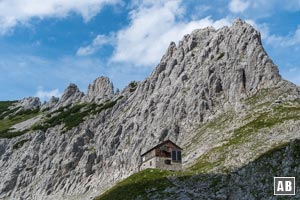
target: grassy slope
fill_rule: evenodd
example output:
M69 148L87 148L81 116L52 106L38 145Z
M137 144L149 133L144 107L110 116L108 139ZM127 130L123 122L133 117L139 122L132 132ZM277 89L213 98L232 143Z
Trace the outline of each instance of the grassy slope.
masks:
M131 176L124 180L120 182L95 200L131 200L138 197L142 199L147 198L148 193L156 193L164 189L172 183L167 179L168 176L172 176L172 172L155 169L147 169Z
M45 131L49 128L57 125L64 124L64 128L63 133L77 126L84 121L87 116L96 114L113 107L122 97L121 95L119 98L113 101L108 101L104 103L99 105L92 103L85 103L77 104L73 106L69 106L62 108L50 113L46 111L40 111L39 109L23 111L16 112L18 108L11 110L7 108L12 105L16 101L10 101L0 102L0 138L10 138L18 136L23 134L31 130L41 130ZM19 123L28 120L40 114L44 114L44 119L31 127L30 130L20 131L16 131L10 130L12 126Z
M72 129L72 128L77 126L85 120L85 117L99 113L105 110L113 107L117 102L119 100L123 97L121 95L119 98L114 101L108 101L102 104L98 105L94 103L83 103L77 104L71 107L70 106L62 108L59 109L53 112L46 115L46 119L44 121L40 122L32 127L33 130L41 130L46 131L48 128L53 127L57 125L64 124L64 128L63 132L65 132Z
M24 132L10 130L10 128L14 125L27 120L36 116L40 114L39 109L23 111L19 111L18 113L14 114L18 109L18 108L10 110L11 109L7 109L17 101L4 101L0 102L0 138L9 138L18 136L23 134Z
M11 110L8 108L13 105L16 101L0 101L0 120L1 120L6 116L11 113Z
M269 150L247 165L228 174L199 173L194 170L190 170L181 172L172 172L155 169L147 169L132 175L124 180L123 180L94 200L111 200L158 199L177 199L181 195L185 195L192 199L218 199L217 195L223 192L227 197L237 191L231 191L236 187L240 188L245 195L244 199L250 198L253 199L260 199L273 196L273 177L283 175L296 176L299 172L298 164L300 160L299 152L300 148L300 140L296 140L290 143L285 143L278 147ZM283 167L282 163L288 156L291 161ZM283 197L280 199L290 199L290 197ZM299 185L296 190L300 190Z
M300 121L300 100L286 101L278 104L274 103L280 93L277 91L262 90L257 94L250 98L245 100L246 105L250 107L251 112L248 111L248 114L242 117L234 115L233 113L227 113L205 124L199 128L198 133L193 139L191 146L196 145L202 140L210 134L220 138L225 137L224 135L228 135L229 137L222 140L220 145L213 148L198 158L197 163L191 168L203 172L208 172L218 168L219 171L226 172L231 171L230 166L225 166L225 162L233 158L229 156L235 157L231 153L236 149L247 148L247 151L253 152L252 158L254 159L266 150L258 148L265 145L265 143L270 143L268 134L264 134L272 130L272 128L279 126L284 123L290 121ZM233 129L228 129L237 121L241 122L240 126ZM273 93L271 99L264 100L266 93ZM282 145L274 143L271 148ZM260 138L259 142L256 138ZM224 131L229 131L225 134Z

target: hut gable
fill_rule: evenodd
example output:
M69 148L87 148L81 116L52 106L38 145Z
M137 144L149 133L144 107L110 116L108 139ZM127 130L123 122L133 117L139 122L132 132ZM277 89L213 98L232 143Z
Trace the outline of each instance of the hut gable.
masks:
M140 168L142 170L148 168L156 168L175 171L181 170L182 161L181 154L182 148L180 147L170 140L166 140L150 149L141 155L142 160L142 164Z

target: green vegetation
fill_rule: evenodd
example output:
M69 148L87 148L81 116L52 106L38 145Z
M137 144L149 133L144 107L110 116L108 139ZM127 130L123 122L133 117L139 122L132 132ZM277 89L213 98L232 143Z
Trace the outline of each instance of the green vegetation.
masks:
M38 115L39 114L39 110L27 110L29 111L24 111L18 112L18 113L7 118L2 120L0 120L0 131L8 130L10 127L18 123L22 122Z
M269 130L271 128L278 125L290 120L300 120L300 101L298 100L292 101L284 102L277 104L276 103L271 105L271 103L266 104L262 107L255 107L259 103L253 104L253 108L260 108L251 112L242 119L236 119L233 117L220 116L213 120L201 126L199 133L193 138L193 142L201 140L201 135L208 132L216 134L216 130L221 130L228 129L228 125L227 122L231 122L235 120L239 120L245 123L243 125L235 129L230 133L226 133L231 137L224 139L222 144L209 150L209 151L198 158L195 165L190 168L193 171L202 172L202 173L211 171L217 168L223 172L228 173L232 170L225 168L224 163L232 151L248 143L249 144L257 134L262 132L263 129ZM257 143L252 143L251 146L245 147L253 150L260 145ZM258 98L261 98L262 93L268 92L270 91L265 90L256 97L251 97L251 101ZM273 147L276 147L282 144L278 144Z
M236 119L234 118L235 116L233 112L228 112L221 115L220 115L206 123L202 124L201 125L198 129L194 130L199 134L197 134L191 139L192 143L185 147L185 149L184 153L193 148L194 146L199 144L199 143L202 139L203 134L208 133L216 134L214 133L217 131L218 131L222 130L232 123L232 120Z
M207 185L208 189L215 193L219 187L225 187L228 182L228 176L226 179L226 175L220 174L200 174L189 171L174 172L157 169L147 169L132 175L124 180L118 183L110 189L98 197L93 200L124 200L141 199L145 200L150 199L176 199L180 198L180 191L183 187L190 188L196 187L200 183L204 183ZM186 191L184 195L188 195L191 199L195 199L194 193L190 191ZM197 199L203 199L198 197Z
M216 167L221 166L225 159L225 154L226 154L225 150L222 154L218 154L218 152L222 152L223 146L219 146L212 149L207 153L206 153L199 157L194 165L189 168L191 171L199 173L205 173L209 172ZM214 156L216 157L212 160L211 161L210 156ZM223 171L226 172L228 171Z
M271 103L272 102L273 102L280 96L282 96L283 91L280 90L280 88L264 88L266 89L261 89L255 94L248 98L244 101L247 105L254 106L257 108L262 107Z
M223 52L219 54L217 58L217 60L219 60L226 54Z
M174 173L167 171L155 169L147 169L140 172L132 175L126 179L120 182L100 196L95 199L96 200L131 200L140 197L140 199L147 199L147 195L152 192L156 193L173 184L166 178Z
M9 107L13 105L13 104L17 102L18 101L0 101L0 120L4 119L5 117L14 112L18 109L18 108L10 110Z
M190 89L190 87L183 87L182 90L183 95L186 96L188 93Z
M235 130L235 135L237 136L244 135L255 132L263 128L270 128L275 125L278 124L285 122L283 121L292 120L300 120L300 107L299 103L297 104L293 103L293 107L287 104L282 104L276 105L270 110L262 112L251 121L243 126Z
M22 135L26 133L26 130L22 131L12 131L8 129L6 130L0 131L0 138L11 138L16 137Z
M270 91L270 89L262 89L260 90L255 94L249 98L248 98L244 101L248 104L255 104L259 102L260 101L265 98L266 94L267 96Z
M59 114L48 119L44 122L43 126L40 125L39 128L44 127L42 128L44 131L46 130L50 127L63 123L65 124L66 130L69 130L83 121L83 118L87 115L86 112L87 111L81 112L81 109L86 105L84 104L78 104L65 111L59 113ZM33 127L33 129L36 129L38 127Z
M121 96L114 101L108 101L103 104L98 105L94 103L90 104L86 103L78 104L71 107L71 105L59 109L53 112L46 115L46 119L39 123L34 125L31 130L41 130L45 131L49 128L61 124L65 125L64 132L69 130L79 125L83 121L86 116L99 113L104 110L111 108L116 104L119 99L124 98ZM4 101L0 103L0 138L10 138L14 137L19 136L25 133L30 130L19 131L14 131L10 129L14 125L27 120L41 114L40 109L26 110L17 111L19 110L19 108L11 109L7 109L17 101ZM18 147L19 143L16 147Z
M22 140L13 145L13 149L15 149L15 150L20 148L27 142L31 140L29 139L26 139Z
M114 101L107 101L106 103L98 105L94 103L91 104L85 103L75 105L72 107L67 107L61 108L53 112L49 115L47 115L47 119L45 120L41 123L37 124L32 127L33 130L41 130L46 131L48 128L53 127L57 125L64 124L65 128L64 127L64 132L65 132L72 129L72 128L77 126L84 121L85 117L86 117L92 114L96 114L101 112L102 111L113 107L122 96L119 97L119 98Z
M35 109L29 110L31 109L27 110L22 110L16 113L16 115L24 115L22 116L29 115L34 115L39 114L40 110L41 109L37 108Z
M131 141L129 137L128 137L126 141L126 145L130 145L131 143Z
M89 152L96 152L96 149L93 147L91 147L86 150Z
M61 108L58 110L53 112L50 116L48 114L47 116L48 118L43 122L32 127L33 130L41 130L46 131L48 128L53 127L60 124L65 124L65 131L69 130L78 125L83 121L84 117L88 115L90 111L89 107L91 106L92 108L92 105L83 104L79 104L67 109L69 108ZM86 107L88 107L88 109L84 110L82 109Z
M40 113L38 108L33 110L20 111L16 113L11 112L9 117L8 117L4 119L0 119L0 138L10 138L18 136L23 134L27 131L12 131L10 128L14 125L27 120L36 116Z
M134 92L136 90L137 86L137 82L133 81L129 83L130 91L130 92Z
M0 101L0 112L1 114L9 109L7 108L13 105L13 104L17 102L18 101Z

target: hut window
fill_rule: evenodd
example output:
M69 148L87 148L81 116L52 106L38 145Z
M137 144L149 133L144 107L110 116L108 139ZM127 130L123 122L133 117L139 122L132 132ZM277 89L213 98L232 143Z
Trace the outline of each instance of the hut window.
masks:
M152 166L152 161L150 161L150 166Z
M171 165L171 160L166 160L164 161L166 165Z
M177 160L180 161L181 161L181 151L177 151Z
M143 155L142 159L143 163L145 161L145 157Z
M172 151L172 160L175 161L176 161L176 151Z
M172 161L181 161L181 151L172 151Z

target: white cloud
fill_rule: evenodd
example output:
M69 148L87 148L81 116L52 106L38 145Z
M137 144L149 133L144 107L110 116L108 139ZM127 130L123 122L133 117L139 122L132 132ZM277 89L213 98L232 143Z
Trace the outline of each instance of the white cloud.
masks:
M209 5L198 5L194 7L194 11L195 10L192 16L193 19L197 19L199 16L203 16L202 17L206 15L207 15L208 11L209 11L213 8Z
M290 81L299 86L300 84L300 67L295 67L289 66L288 68L281 70L281 73L284 78Z
M251 4L247 1L241 0L231 0L229 4L229 10L234 13L240 13L244 12L249 6Z
M98 35L93 41L90 45L83 47L81 47L78 49L76 54L79 56L85 56L90 55L94 53L102 47L102 46L110 44L112 45L114 41L114 35L107 36L103 35Z
M56 89L48 91L44 90L43 87L39 87L37 92L36 92L35 96L40 98L42 102L43 101L48 100L52 97L54 96L55 97L60 97L62 95L59 91L59 89Z
M267 43L272 45L274 46L289 47L293 46L300 45L300 27L298 27L295 32L290 34L286 36L283 36L269 35L266 40Z
M261 32L262 38L264 42L266 42L267 45L270 45L276 47L298 47L300 44L300 26L293 32L285 36L275 35L277 34L271 34L269 28L267 24L255 24L254 26Z
M217 21L213 21L210 17L203 18L198 20L186 21L182 18L186 11L182 7L180 1L156 1L154 4L153 1L140 4L139 6L130 12L130 24L116 33L114 49L115 49L111 59L112 62L126 63L138 66L152 66L158 63L159 60L172 40L178 42L185 34L191 33L195 29L203 28L209 26L214 26L216 29L225 25L230 25L230 20L226 18Z
M110 4L115 4L121 1L119 0L57 0L48 0L44 1L40 0L0 0L0 32L2 35L18 24L25 24L33 18L39 18L41 19L47 17L65 17L71 13L75 13L80 14L83 18L86 23L97 14L101 10L103 6Z
M245 11L249 6L251 4L247 1L239 0L231 0L229 3L229 10L234 13L241 13Z
M208 17L198 20L188 21L180 20L185 11L180 7L181 1L166 1L168 2L160 3L142 5L137 9L131 12L130 16L131 24L126 28L117 33L116 43L117 42L115 51L111 61L118 62L122 62L131 63L135 65L144 66L157 64L157 63L165 51L171 41L178 41L186 34L190 33L195 29L211 26L218 28L225 25L230 25L229 20L225 19L214 21Z
M284 11L292 12L296 12L300 10L300 1L298 0L281 1L279 0L247 0L230 0L228 5L229 11L240 16L249 17L253 19L265 19L274 15L277 15L281 12L286 12Z
M257 0L253 1L250 1L252 5L250 6L252 7L259 10L260 11L265 10L263 11L274 12L278 11L278 9L282 10L293 11L298 11L300 8L300 1L298 0L280 1L272 1L272 2L269 0ZM255 14L257 13L252 13Z

